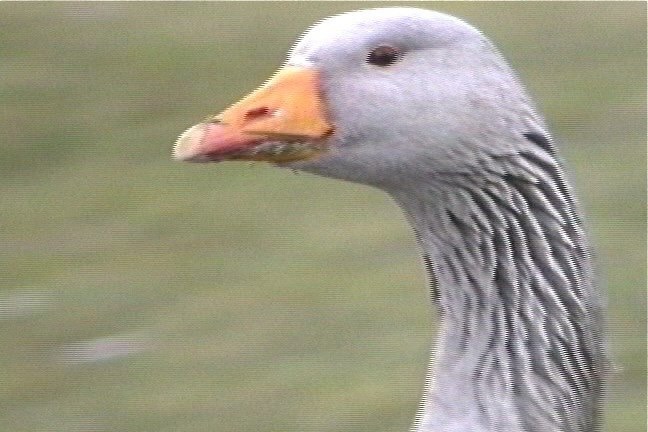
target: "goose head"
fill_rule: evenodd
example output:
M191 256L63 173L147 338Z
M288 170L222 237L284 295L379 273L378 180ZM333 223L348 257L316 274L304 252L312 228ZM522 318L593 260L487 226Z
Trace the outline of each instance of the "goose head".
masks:
M351 12L325 19L308 30L293 47L283 68L256 91L224 111L189 129L178 139L175 149L175 159L200 162L231 160L260 160L321 175L392 189L418 183L421 177L431 178L449 172L474 171L484 157L515 152L520 145L520 134L528 130L533 115L524 92L510 69L492 44L477 30L459 19L437 12L411 8L383 8Z
M600 397L606 367L599 299L591 270L589 252L576 207L550 139L518 79L494 46L476 29L454 17L435 12L409 8L386 8L351 12L324 20L307 31L292 49L284 67L261 87L225 110L188 129L178 140L174 151L175 159L199 162L235 160L255 160L374 186L387 191L403 208L417 235L442 319L434 385L427 391L418 430L487 432L522 430L531 432L599 430Z

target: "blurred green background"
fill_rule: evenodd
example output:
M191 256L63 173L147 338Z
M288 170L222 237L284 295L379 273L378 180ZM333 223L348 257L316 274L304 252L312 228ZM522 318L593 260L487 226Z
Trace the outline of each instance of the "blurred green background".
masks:
M180 132L256 87L279 66L296 36L314 21L338 12L378 5L374 3L2 3L0 12L0 431L407 431L421 393L435 318L430 313L423 272L412 236L397 208L381 193L369 188L255 164L187 165L170 161L171 145ZM456 14L482 29L500 46L536 97L562 147L588 218L608 296L611 340L617 366L607 404L607 432L637 432L646 430L646 190L646 3L417 3L415 5Z

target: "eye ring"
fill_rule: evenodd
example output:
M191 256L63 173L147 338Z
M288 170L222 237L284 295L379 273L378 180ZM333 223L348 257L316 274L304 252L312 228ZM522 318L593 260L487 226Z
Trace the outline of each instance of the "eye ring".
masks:
M401 59L403 54L401 50L393 46L387 45L380 45L375 48L371 50L366 59L367 63L377 66L382 67L386 67L391 65L395 63Z

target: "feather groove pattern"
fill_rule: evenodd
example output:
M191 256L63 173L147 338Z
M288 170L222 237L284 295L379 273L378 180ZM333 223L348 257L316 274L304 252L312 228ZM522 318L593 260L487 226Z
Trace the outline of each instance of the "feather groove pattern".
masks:
M465 380L477 411L476 415L486 431L565 432L591 432L600 430L599 409L602 377L607 367L601 341L602 324L592 279L589 251L575 204L549 139L538 133L528 133L523 135L536 146L512 154L495 156L481 161L474 173L445 174L436 180L432 191L440 196L441 210L426 208L421 202L407 211L419 230L418 236L424 250L426 267L438 283L433 297L443 319L455 333L442 335L436 360L436 375L459 373L452 380ZM433 383L423 403L433 405L439 398L434 393L448 390ZM432 429L423 416L419 426L423 430ZM453 371L443 371L447 363L453 363ZM421 221L427 221L426 229L421 230Z

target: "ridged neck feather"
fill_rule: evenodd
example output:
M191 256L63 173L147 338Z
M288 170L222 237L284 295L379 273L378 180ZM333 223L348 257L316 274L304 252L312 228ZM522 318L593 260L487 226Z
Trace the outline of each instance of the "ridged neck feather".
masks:
M589 253L575 205L549 140L540 134L526 134L529 150L484 160L473 174L444 174L413 190L391 193L409 217L421 246L432 287L432 296L440 317L440 331L428 387L417 423L417 431L450 432L590 432L599 430L599 413L605 362L600 304L593 278Z

